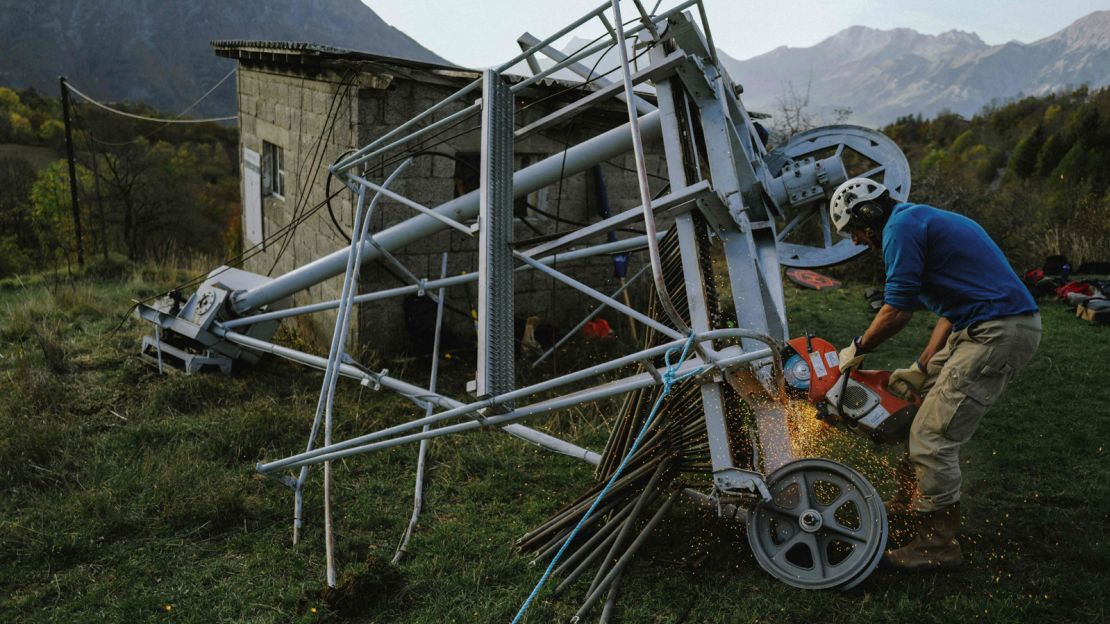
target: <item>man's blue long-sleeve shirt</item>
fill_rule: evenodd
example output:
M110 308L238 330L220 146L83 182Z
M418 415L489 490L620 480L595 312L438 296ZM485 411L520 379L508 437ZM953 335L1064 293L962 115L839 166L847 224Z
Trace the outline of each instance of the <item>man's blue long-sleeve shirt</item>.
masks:
M883 232L882 249L886 270L884 302L900 310L910 311L923 307L951 321L955 330L961 330L979 321L1038 311L1036 303L1009 264L1002 252L980 225L967 217L922 204L899 203L895 206Z

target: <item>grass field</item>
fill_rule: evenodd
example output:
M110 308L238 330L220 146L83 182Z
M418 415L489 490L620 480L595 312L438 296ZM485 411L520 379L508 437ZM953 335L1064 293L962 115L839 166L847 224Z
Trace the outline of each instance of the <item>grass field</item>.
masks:
M320 375L272 358L235 375L159 376L135 357L143 328L131 320L115 331L130 299L153 294L183 276L172 268L145 271L123 267L102 276L63 283L9 281L0 284L0 480L5 512L0 517L0 619L6 622L317 622L508 622L543 570L513 548L512 541L584 490L592 476L588 466L532 448L496 431L444 439L432 443L424 514L407 559L397 566L387 564L409 515L415 447L405 447L336 463L341 590L324 593L319 471L307 491L307 524L301 544L290 545L291 492L254 474L255 461L285 456L303 446L319 389ZM1110 328L1090 327L1053 302L1044 306L1045 333L1040 351L991 412L964 452L965 568L948 574L908 574L879 571L851 592L806 592L789 588L759 569L740 530L684 502L677 507L625 577L615 619L622 622L1103 622L1108 620L1110 496ZM840 345L863 329L869 318L859 285L824 293L787 289L793 330L808 328ZM412 417L415 409L405 400L342 383L338 400L338 439ZM611 405L537 423L595 449L604 444ZM896 367L913 360L930 327L921 314L907 331L872 357L869 366ZM529 614L529 622L567 621L580 601L585 586L558 598L541 597ZM398 362L392 373L422 385L427 372ZM885 489L881 462L864 468ZM447 379L463 379L467 371L447 369ZM844 441L846 454L860 449Z

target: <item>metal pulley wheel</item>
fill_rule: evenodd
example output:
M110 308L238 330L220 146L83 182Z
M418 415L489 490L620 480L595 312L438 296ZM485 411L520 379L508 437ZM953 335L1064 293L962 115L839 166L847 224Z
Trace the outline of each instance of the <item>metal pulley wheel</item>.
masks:
M855 177L867 177L883 183L896 201L906 201L910 190L910 169L907 159L895 142L880 132L864 127L848 125L832 125L818 128L795 135L785 145L773 150L763 158L771 178L766 185L782 215L777 235L780 262L784 267L815 268L833 265L849 260L865 252L867 248L837 234L828 217L828 205L831 193L842 182Z
M767 572L790 585L805 589L849 589L859 584L874 570L883 555L888 535L886 511L875 488L859 473L839 463L823 459L805 459L786 464L768 476L766 482L773 500L759 503L748 511L747 536L756 559Z

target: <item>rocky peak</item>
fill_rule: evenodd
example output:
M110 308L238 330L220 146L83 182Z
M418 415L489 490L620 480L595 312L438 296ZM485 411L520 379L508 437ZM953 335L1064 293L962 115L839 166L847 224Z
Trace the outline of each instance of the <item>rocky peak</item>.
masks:
M1100 49L1110 49L1110 10L1103 10L1094 12L1074 22L1066 28L1035 43L1063 43L1068 50L1083 48Z

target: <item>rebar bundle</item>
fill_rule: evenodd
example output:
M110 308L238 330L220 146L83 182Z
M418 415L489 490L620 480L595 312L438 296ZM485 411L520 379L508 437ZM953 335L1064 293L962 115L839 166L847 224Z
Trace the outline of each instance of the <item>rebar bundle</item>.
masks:
M559 595L592 568L593 578L575 618L581 618L609 591L602 622L608 619L620 577L642 545L686 488L699 488L711 481L712 465L699 385L688 383L674 387L645 434L644 440L627 462L623 475L613 484L602 503L586 521L567 555L551 575L560 579L554 593ZM595 473L596 483L586 492L518 540L517 545L523 551L534 553L537 563L555 555L629 452L635 437L641 431L663 388L656 386L627 394ZM673 228L660 242L666 286L679 310L688 310L677 234ZM714 329L725 323L718 309L709 242L704 220L697 218L698 248L706 299ZM746 449L740 398L726 385L725 396L729 412L730 435L739 450ZM649 327L642 338L645 349L665 341ZM654 303L649 309L653 318L667 324L666 315Z

